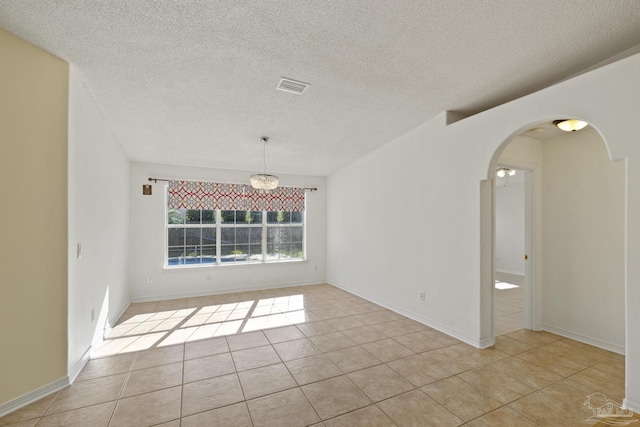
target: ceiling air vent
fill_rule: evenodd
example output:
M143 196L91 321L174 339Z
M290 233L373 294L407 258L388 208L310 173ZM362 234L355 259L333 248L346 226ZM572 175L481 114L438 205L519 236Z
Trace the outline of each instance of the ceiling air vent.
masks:
M286 78L281 78L276 88L278 90L296 94L301 96L309 86L309 84L302 82Z

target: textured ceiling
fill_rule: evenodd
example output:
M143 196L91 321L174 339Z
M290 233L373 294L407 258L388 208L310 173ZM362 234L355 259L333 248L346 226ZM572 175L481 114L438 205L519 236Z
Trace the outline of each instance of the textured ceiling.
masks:
M260 169L260 135L270 136L269 151L272 172L317 175L327 175L447 109L469 115L553 84L640 43L640 0L495 0L489 1L439 0L201 1L83 1L1 0L0 5L0 26L73 64L82 73L83 82L132 161L251 170ZM281 76L311 83L303 97L274 90Z

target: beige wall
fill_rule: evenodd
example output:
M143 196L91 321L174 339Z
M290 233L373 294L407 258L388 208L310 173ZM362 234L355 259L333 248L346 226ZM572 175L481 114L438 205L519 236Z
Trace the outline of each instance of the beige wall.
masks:
M0 29L0 326L0 404L4 403L65 377L67 373L67 155L68 97L68 65L63 61Z

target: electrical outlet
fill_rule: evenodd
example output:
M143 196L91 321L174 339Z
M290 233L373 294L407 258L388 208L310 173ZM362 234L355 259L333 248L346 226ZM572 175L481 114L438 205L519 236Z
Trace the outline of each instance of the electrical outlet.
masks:
M150 285L151 284L153 283L152 277L151 276L147 276L146 283Z
M77 259L80 259L82 256L82 243L77 243L77 252L76 250Z
M425 300L426 302L426 295L425 291L421 291L420 294L420 301L424 302Z
M92 324L95 320L95 309L92 309L91 312L91 322Z

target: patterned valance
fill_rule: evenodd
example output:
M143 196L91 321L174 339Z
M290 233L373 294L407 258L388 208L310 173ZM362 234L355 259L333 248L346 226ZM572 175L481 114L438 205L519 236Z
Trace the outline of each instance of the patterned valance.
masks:
M216 209L228 210L277 211L304 211L305 205L305 193L304 188L292 187L278 187L270 191L257 190L246 184L232 184L212 182L192 181L175 181L169 181L168 207L176 209L182 208L211 210Z

